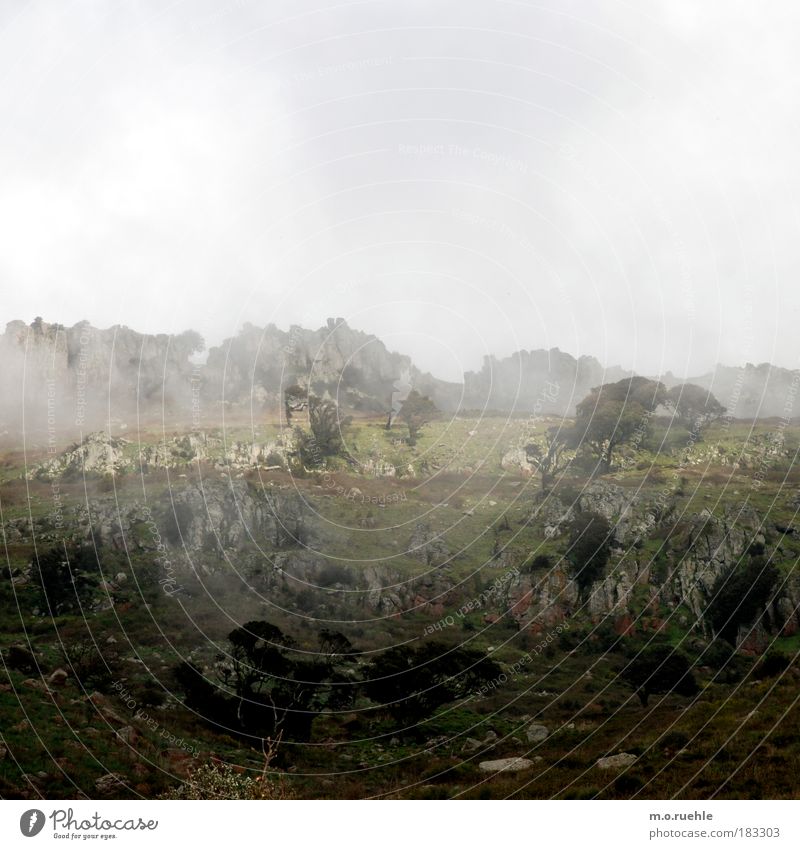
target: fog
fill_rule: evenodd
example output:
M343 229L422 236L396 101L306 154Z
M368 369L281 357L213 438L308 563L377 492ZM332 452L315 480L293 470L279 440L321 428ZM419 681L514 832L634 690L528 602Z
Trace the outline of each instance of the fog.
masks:
M223 2L214 3L41 3L0 6L0 209L3 321L38 317L71 325L85 318L98 328L122 323L142 332L200 331L210 346L236 334L242 324L320 327L328 316L341 316L444 380L458 380L490 354L551 347L643 373L700 374L718 363L770 362L795 369L800 292L795 284L798 174L792 158L800 141L795 119L800 63L795 44L800 17L796 4L723 2L563 3L550 10L508 2Z

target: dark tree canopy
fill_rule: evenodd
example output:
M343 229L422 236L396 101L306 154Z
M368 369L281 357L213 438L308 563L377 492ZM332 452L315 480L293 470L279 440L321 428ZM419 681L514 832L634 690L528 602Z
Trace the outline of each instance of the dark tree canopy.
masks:
M42 609L52 615L56 615L80 609L88 602L100 579L100 568L97 555L93 547L88 546L66 547L60 546L38 554L31 563L31 575L39 593Z
M611 467L615 449L637 437L640 443L647 430L650 417L659 405L663 404L666 396L666 389L662 383L642 377L633 377L595 388L577 405L573 439L576 444L586 444L597 457L602 471L607 472Z
M355 684L343 670L354 660L342 652L326 651L322 653L291 651L295 642L272 623L252 620L229 634L230 652L219 658L218 668L221 681L234 697L223 711L228 713L228 721L246 733L266 737L274 737L279 733L292 740L309 740L313 719L326 707L348 707L355 696ZM345 646L346 637L328 632L326 642L341 648ZM201 697L209 697L208 689L184 671L185 679L197 686ZM211 703L219 710L219 701L216 692Z
M575 447L577 440L574 426L562 424L548 428L545 434L545 445L543 449L535 443L528 444L525 448L527 459L536 466L540 474L541 488L543 492L549 491L556 476L565 469L568 464L565 453L567 449Z
M583 596L594 582L602 577L609 558L609 549L611 533L611 527L608 521L601 515L589 512L581 512L570 525L568 547L566 556L572 567L573 575Z
M415 445L423 427L428 424L434 419L438 412L437 408L431 399L422 395L416 390L411 390L403 403L398 416L408 427L408 441L410 445Z
M416 648L406 645L392 648L384 652L367 666L364 676L363 692L374 702L383 707L403 724L412 725L431 715L443 705L476 692L480 687L501 675L501 668L481 651L459 647L451 648L439 641L430 641Z
M696 384L687 383L673 387L667 392L665 398L665 405L674 410L675 418L691 432L696 432L722 416L725 412L725 408L715 397L711 392Z
M753 556L745 567L736 564L719 577L712 588L711 596L706 613L716 633L733 646L736 642L739 626L751 624L765 608L780 573L774 564L765 562L763 556Z
M309 422L314 439L322 456L335 456L340 454L344 447L343 430L350 425L352 418L341 416L338 405L332 400L318 398L312 395L309 399Z
M672 692L685 696L692 696L699 691L688 659L668 644L657 644L643 649L629 665L624 676L635 689L643 707L647 706L651 694Z

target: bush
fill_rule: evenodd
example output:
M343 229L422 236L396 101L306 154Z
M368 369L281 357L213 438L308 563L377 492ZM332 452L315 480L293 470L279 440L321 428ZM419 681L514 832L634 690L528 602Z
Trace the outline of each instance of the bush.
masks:
M571 524L568 547L566 555L573 568L573 575L583 595L594 582L602 577L609 557L609 549L611 530L609 523L602 515L586 512L578 515Z
M268 776L268 760L260 776L252 777L239 773L230 764L218 763L208 763L199 767L182 783L162 796L163 799L205 800L267 800L286 799L290 797L281 784Z
M776 650L772 650L762 657L756 666L753 674L756 678L760 679L779 676L789 668L792 662L792 658L783 652Z
M350 569L342 564L334 562L330 562L325 564L320 570L317 582L320 587L327 588L337 584L341 584L347 586L352 586L354 582L354 576Z
M770 563L766 563L761 556L752 557L748 565L743 569L733 567L721 575L716 581L712 590L712 597L706 612L708 618L717 633L731 644L735 644L739 626L750 624L764 609L779 574L776 566Z
M616 778L614 782L614 789L617 794L628 797L633 795L642 788L643 784L642 779L635 775L624 773Z
M685 656L667 644L658 644L644 649L631 663L623 675L634 687L643 707L647 707L650 694L673 692L686 696L693 696L699 691L689 663Z

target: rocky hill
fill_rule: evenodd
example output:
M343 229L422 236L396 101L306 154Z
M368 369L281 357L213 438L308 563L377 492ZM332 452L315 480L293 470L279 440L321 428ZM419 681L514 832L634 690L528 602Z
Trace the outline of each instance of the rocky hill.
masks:
M334 398L343 409L356 414L385 415L413 389L431 397L442 411L491 410L523 414L569 415L592 387L631 375L619 367L606 368L592 356L574 357L557 349L521 351L503 359L487 357L479 371L465 373L463 384L447 383L417 369L407 355L390 351L377 337L351 328L342 318L328 319L327 326L312 330L296 326L284 331L271 324L263 328L246 323L240 332L209 351L204 366L191 359L205 348L202 338L191 330L178 335L140 333L121 325L102 330L82 321L70 328L36 319L32 324L11 321L0 339L2 403L0 407L0 432L13 439L23 431L44 431L59 444L95 429L136 419L196 428L218 422L225 411L259 414L280 409L283 389L296 383L312 392ZM748 364L742 368L719 366L712 372L690 380L710 389L735 418L793 417L800 372L771 366ZM669 387L683 381L669 373L662 378Z
M123 325L101 330L84 321L70 327L45 322L38 318L31 324L12 320L0 338L0 355L3 365L0 377L3 401L0 407L1 428L11 433L45 429L57 439L111 419L124 419L142 410L155 412L177 408L190 410L193 367L189 358L204 347L202 338L192 330L176 335L139 333Z

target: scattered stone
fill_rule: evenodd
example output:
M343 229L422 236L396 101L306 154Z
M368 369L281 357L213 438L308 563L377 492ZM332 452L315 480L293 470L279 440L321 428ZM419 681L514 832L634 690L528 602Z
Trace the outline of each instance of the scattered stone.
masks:
M119 716L112 708L106 696L98 692L95 692L85 698L97 709L101 717L111 724L116 725L121 727L126 725L126 720Z
M532 724L527 727L525 732L528 742L534 744L542 742L549 736L549 730L546 726L539 724Z
M119 788L124 785L124 778L116 773L109 773L104 776L96 780L95 785L96 790L102 794L106 794L114 792Z
M4 760L7 756L8 752L7 748L3 745L0 745L0 761Z
M630 766L637 761L637 756L629 753L621 753L614 755L598 759L596 764L597 768L606 770L611 769L620 769Z
M462 747L461 751L466 754L472 754L476 752L482 748L482 742L474 738L468 737L465 741Z
M22 681L22 686L41 692L48 695L52 695L53 691L42 680L30 678Z
M526 770L530 768L534 765L534 761L527 759L526 758L506 758L488 761L483 761L479 763L479 767L480 771L489 773L512 772L517 772Z
M48 684L51 686L60 687L64 687L69 677L68 673L62 668L58 668L48 677Z
M133 747L139 739L139 734L136 729L129 725L118 729L115 733L117 738L122 742Z

